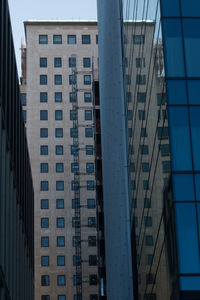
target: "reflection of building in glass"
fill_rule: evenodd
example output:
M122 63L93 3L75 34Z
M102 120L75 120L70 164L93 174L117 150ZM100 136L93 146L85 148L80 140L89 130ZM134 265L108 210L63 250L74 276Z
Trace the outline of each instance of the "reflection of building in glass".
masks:
M132 250L133 282L135 299L200 299L199 260L200 247L199 228L199 149L200 125L198 96L200 87L199 80L200 61L198 56L200 45L199 23L200 15L199 11L200 5L197 1L150 1L124 1L109 3L102 1L98 1L99 23L99 45L100 75L101 110L102 118L106 123L102 128L103 161L109 153L104 147L107 133L106 125L111 133L115 129L115 125L106 118L107 114L106 110L112 103L104 104L103 99L112 101L112 94L115 95L117 87L113 87L112 82L118 76L108 76L114 72L122 72L121 68L117 70L115 58L116 53L123 58L124 85L122 89L118 80L118 94L124 90L124 104L125 112L115 109L111 114L118 114L118 118L124 119L126 125L127 159L129 186L129 204ZM113 176L120 176L124 180L122 173L113 168ZM112 18L112 28L108 30L107 21ZM116 139L113 142L117 148L122 140ZM117 180L113 179L112 186L116 190ZM106 251L110 252L109 244L106 240ZM108 191L104 190L105 204ZM104 205L105 218L108 207ZM120 102L116 101L114 105L120 107ZM110 62L102 66L103 61ZM106 88L106 84L110 85L110 90ZM105 223L105 232L108 230ZM114 37L109 39L109 35ZM119 37L121 32L121 41Z

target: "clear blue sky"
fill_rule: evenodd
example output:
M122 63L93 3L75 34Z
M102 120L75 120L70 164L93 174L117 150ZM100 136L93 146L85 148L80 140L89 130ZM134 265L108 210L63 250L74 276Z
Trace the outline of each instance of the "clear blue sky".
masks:
M15 46L15 50L17 59L18 69L18 73L21 74L20 65L20 52L21 40L24 40L24 31L23 22L28 19L76 19L85 19L83 20L97 19L96 0L33 0L8 0L10 9L11 19Z

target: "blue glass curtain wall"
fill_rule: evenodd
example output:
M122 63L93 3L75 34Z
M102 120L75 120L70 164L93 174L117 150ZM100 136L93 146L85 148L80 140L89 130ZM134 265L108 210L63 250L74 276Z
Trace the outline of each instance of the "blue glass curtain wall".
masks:
M172 169L173 188L176 223L176 228L178 252L180 286L180 290L184 291L200 291L200 224L200 138L200 55L200 0L160 0L164 50L169 116L169 129L171 145Z

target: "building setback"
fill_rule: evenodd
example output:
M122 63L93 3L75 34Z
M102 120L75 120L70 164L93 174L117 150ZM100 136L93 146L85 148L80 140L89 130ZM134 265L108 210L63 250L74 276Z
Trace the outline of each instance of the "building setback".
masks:
M20 97L18 79L11 26L7 0L0 1L0 299L3 300L9 299L14 300L34 300L34 240L33 236L34 230L34 220L33 216L34 210L34 197L32 180L25 129L20 101Z
M48 300L84 299L93 300L99 299L98 294L100 290L98 271L96 200L96 186L95 165L93 91L92 83L97 69L98 46L97 23L92 21L26 21L25 25L26 39L26 47L23 51L23 74L21 92L27 100L24 106L26 113L26 125L35 193L35 299Z

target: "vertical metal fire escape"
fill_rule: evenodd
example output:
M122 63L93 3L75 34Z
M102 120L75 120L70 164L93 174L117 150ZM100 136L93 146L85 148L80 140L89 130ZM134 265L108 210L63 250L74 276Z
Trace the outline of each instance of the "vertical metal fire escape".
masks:
M75 132L73 136L73 145L74 149L73 153L74 159L74 191L75 213L75 237L76 241L75 248L75 252L77 261L76 266L76 282L77 300L82 300L82 268L81 245L81 217L80 194L80 184L79 161L79 145L78 122L78 108L77 85L77 77L76 60L76 56L74 55L71 57L73 62L72 75L72 106L75 116L74 114L73 121L73 128Z

